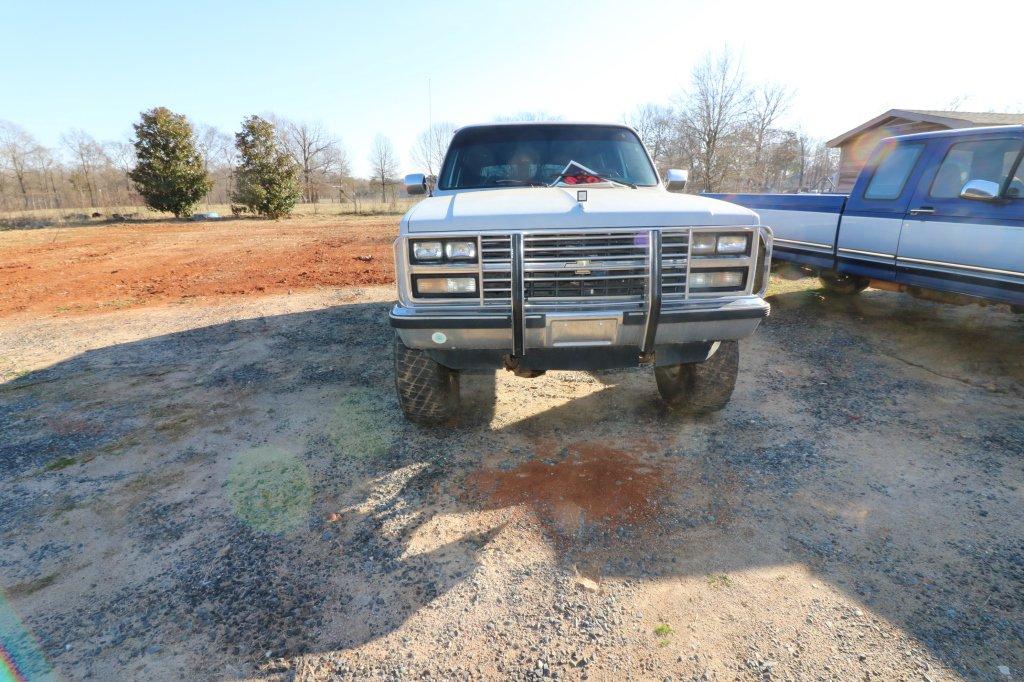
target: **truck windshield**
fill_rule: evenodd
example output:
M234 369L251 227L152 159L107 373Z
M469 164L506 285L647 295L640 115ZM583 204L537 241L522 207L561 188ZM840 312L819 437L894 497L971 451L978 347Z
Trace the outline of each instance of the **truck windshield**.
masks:
M629 129L613 126L557 124L535 125L525 124L472 127L458 132L452 140L439 179L438 188L443 190L533 186L541 187L553 184L571 160L588 168L602 177L640 186L655 186L658 178L638 137Z

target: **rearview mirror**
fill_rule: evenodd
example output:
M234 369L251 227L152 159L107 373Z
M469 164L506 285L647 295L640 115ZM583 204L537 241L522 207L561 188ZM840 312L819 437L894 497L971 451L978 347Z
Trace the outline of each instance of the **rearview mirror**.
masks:
M998 183L986 180L976 179L967 182L961 190L960 197L966 199L984 201L993 201L997 199L999 195L1000 186Z
M666 174L665 187L668 191L675 192L680 192L684 190L688 177L688 171L680 169L669 169Z
M425 175L421 173L407 174L404 181L406 192L411 195L419 195L427 193L427 183Z

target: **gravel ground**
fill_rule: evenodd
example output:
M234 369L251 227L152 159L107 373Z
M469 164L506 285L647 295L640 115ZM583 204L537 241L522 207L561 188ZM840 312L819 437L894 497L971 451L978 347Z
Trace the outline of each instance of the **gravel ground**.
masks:
M684 418L661 406L650 370L551 373L534 381L499 375L463 377L464 416L451 427L426 431L403 422L393 394L387 309L391 288L335 289L234 301L116 311L68 319L9 318L0 331L0 636L26 676L78 679L479 679L1019 679L1024 672L1024 360L1024 319L1001 307L947 307L876 290L848 300L827 297L805 280L773 295L773 315L757 334L741 344L741 375L730 407L711 418Z

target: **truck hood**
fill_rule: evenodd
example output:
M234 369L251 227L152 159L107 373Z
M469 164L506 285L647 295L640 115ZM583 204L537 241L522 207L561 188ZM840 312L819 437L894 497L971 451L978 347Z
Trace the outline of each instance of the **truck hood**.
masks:
M741 206L700 196L670 193L659 189L634 189L623 187L588 189L588 201L577 202L577 188L547 188L522 188L469 191L426 198L411 209L403 220L409 233L501 230L574 229L633 227L710 226L759 225L757 214Z

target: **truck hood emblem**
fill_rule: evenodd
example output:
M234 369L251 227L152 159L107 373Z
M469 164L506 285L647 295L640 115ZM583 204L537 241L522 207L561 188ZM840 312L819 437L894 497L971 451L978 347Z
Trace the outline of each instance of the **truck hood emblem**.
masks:
M568 269L575 269L575 274L584 275L590 274L592 272L588 268L591 264L591 259L580 259L572 263L566 263L564 267Z

